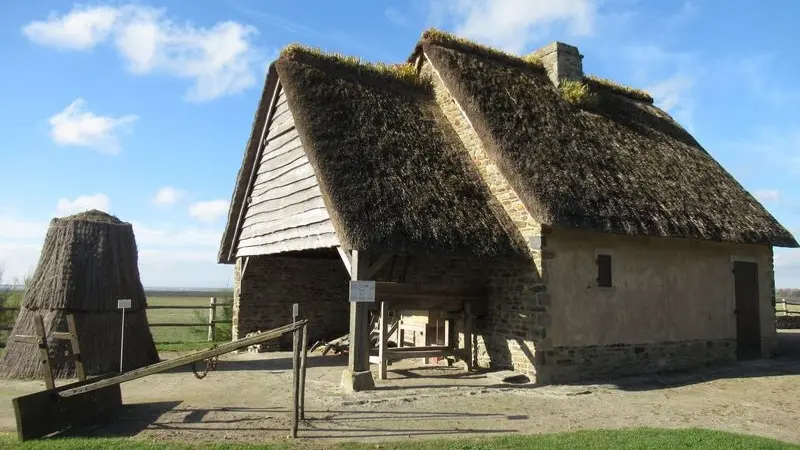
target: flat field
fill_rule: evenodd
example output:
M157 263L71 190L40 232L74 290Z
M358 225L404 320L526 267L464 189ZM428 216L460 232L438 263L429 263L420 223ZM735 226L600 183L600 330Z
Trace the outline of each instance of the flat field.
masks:
M148 294L148 307L157 306L193 306L202 307L202 309L148 309L147 315L149 324L168 323L175 323L198 324L195 326L157 327L151 326L151 332L159 350L189 350L208 346L212 343L207 341L208 333L208 308L211 295L203 296L192 293L172 293L157 292ZM216 341L226 341L230 339L230 324L216 324ZM216 320L230 320L230 307L217 306L216 311ZM215 295L218 303L225 303L230 304L231 298L225 295Z

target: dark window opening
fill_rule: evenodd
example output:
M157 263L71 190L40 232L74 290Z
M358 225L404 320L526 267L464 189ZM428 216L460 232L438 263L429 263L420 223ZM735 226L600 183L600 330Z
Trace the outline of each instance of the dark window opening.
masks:
M612 287L612 264L611 255L605 254L597 254L597 267L598 265L597 277L598 287Z

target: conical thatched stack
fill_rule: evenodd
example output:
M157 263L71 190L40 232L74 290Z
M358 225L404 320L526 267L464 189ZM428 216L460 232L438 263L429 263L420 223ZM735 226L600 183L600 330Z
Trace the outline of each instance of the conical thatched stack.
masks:
M124 369L128 370L144 366L158 361L158 355L150 332L145 310L146 300L138 269L138 253L131 225L103 212L94 210L83 213L51 220L38 265L29 286L11 335L35 335L33 316L42 314L48 336L54 331L66 331L66 315L71 313L75 316L84 364L87 376L119 371L121 313L117 308L117 299L130 298L133 307L125 313ZM0 365L0 378L39 378L43 376L36 345L10 341ZM74 377L74 362L56 364L52 375L61 378ZM51 357L65 354L70 342L50 340Z

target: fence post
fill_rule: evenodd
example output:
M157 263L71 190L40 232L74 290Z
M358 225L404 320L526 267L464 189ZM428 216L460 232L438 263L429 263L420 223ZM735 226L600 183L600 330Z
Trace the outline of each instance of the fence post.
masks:
M208 327L208 335L207 340L212 342L215 341L215 331L216 309L216 297L211 297L210 300L209 312Z

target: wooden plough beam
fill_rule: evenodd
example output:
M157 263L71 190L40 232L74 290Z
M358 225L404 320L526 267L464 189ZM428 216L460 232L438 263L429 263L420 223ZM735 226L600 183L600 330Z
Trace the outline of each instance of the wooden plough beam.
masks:
M199 351L120 374L85 380L19 397L13 399L19 440L25 440L38 438L108 414L122 405L120 384L126 382L211 358L274 339L286 333L297 332L307 327L307 319L295 321L288 325L270 330L248 337L220 345L214 348ZM303 351L295 344L295 354ZM305 354L300 356L305 367ZM302 406L300 406L300 417L302 420ZM292 431L296 435L296 424ZM298 409L296 402L293 408ZM294 340L299 344L299 339Z

